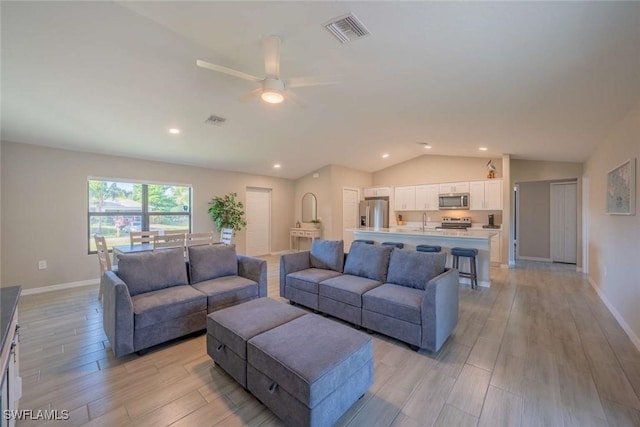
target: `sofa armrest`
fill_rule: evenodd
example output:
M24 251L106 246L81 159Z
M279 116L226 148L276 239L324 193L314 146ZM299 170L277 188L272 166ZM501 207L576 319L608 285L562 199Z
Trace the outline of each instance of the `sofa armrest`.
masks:
M126 284L112 271L106 271L101 279L101 286L103 289L103 323L104 330L109 340L115 356L119 357L134 352L134 322L133 303Z
M259 297L267 297L267 265L266 261L258 258L240 255L237 256L238 262L238 275L258 283L259 293Z
M457 269L448 269L443 273L430 280L427 284L423 297L421 318L422 324L422 341L421 348L425 348L431 351L438 351L449 336L457 324L459 312L459 274Z
M291 273L311 268L310 259L310 251L304 251L282 255L280 259L280 296L285 298L285 292L286 276Z

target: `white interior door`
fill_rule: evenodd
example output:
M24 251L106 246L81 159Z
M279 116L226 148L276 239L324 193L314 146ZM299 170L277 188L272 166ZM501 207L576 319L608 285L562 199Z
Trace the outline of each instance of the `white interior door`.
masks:
M253 256L269 255L270 251L270 235L271 221L270 217L271 207L271 189L247 188L246 207L246 217L247 221L246 236L246 255Z
M551 258L553 262L571 263L575 264L577 261L577 187L575 182L570 183L551 183L551 201L550 205L551 209Z
M357 189L343 188L343 231L344 249L347 253L354 238L353 233L354 232L346 231L347 229L358 228L359 202L359 190Z

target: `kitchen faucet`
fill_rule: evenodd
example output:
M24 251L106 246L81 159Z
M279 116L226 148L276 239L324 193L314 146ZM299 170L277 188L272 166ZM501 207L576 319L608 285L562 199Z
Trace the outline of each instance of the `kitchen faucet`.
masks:
M423 212L422 225L422 232L425 232L427 224L427 211Z

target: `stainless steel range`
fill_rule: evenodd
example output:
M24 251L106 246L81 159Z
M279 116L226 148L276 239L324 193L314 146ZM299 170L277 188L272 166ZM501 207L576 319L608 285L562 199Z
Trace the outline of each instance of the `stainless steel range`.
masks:
M442 217L442 221L441 226L436 228L443 229L461 229L465 230L471 227L471 223L472 221L470 217L462 217L458 218L454 217Z

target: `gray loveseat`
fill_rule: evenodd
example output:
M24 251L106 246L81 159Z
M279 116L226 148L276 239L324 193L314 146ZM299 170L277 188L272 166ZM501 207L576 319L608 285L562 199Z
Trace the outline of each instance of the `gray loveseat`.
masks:
M148 348L157 344L206 328L206 317L209 312L257 298L267 296L266 260L236 255L235 246L206 245L189 247L189 264L185 264L184 252L180 248L119 255L118 272L106 272L101 279L101 286L104 292L103 309L103 326L114 353L118 357Z
M416 348L438 351L456 326L458 319L458 270L445 268L446 255L442 253L427 253L397 249L393 247L353 243L345 261L342 241L328 241L316 240L309 251L282 255L280 263L280 295L296 303L350 322L357 326L376 331L403 341Z

